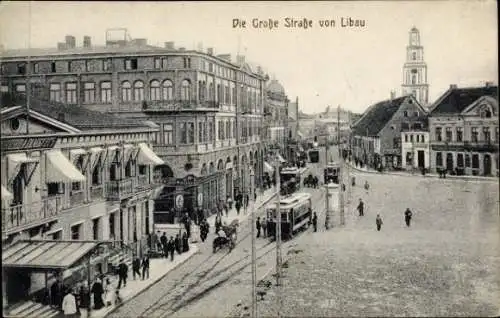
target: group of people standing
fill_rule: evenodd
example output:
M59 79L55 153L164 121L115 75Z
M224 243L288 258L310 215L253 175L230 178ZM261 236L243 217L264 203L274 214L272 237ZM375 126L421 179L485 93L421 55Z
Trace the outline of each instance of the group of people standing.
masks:
M189 239L188 232L186 231L181 235L177 234L175 238L171 235L169 240L164 231L162 235L159 242L160 246L158 246L159 250L163 251L163 255L166 259L170 255L171 261L174 261L174 257L176 250L179 255L185 252L189 251Z

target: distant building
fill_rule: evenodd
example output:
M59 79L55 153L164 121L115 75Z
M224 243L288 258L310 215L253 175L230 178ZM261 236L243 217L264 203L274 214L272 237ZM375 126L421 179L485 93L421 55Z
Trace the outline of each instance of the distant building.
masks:
M279 149L280 155L287 157L287 147L286 143L288 138L287 133L288 128L287 119L288 114L289 100L282 85L276 79L272 79L266 87L266 94L264 110L265 116L265 122L264 124L266 145L265 146L268 155L271 148L275 148ZM273 159L268 158L268 161Z
M424 50L420 40L420 34L417 28L413 27L409 33L409 44L406 49L406 61L403 66L403 74L402 95L413 95L419 103L421 105L426 109L428 105L429 93L429 86L427 82L427 66L424 60Z
M402 156L402 168L406 170L419 170L423 168L428 169L430 168L430 146L429 133L427 129L412 129L401 132L402 148L401 152Z
M455 85L450 85L450 87L432 106L429 118L431 150L431 165L433 169L445 169L450 173L487 176L498 175L499 167L499 139L498 86L488 83L482 87L459 88Z
M353 159L357 162L373 168L402 169L402 131L424 130L427 129L427 114L425 110L412 95L397 98L393 98L380 102L369 107L358 121L354 124L351 136L351 143Z

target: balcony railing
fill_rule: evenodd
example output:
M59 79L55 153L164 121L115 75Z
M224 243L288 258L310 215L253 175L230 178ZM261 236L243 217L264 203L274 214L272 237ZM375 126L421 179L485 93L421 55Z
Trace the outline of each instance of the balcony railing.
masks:
M92 185L91 188L90 193L92 201L93 200L100 199L104 197L103 192L103 188L105 187L101 184L102 185Z
M196 100L158 100L156 101L147 101L143 102L143 109L147 111L149 110L158 111L174 111L187 110L191 110L196 108Z
M7 231L14 230L33 225L34 226L45 223L51 219L55 219L62 209L62 201L60 196L55 196L42 199L43 200L29 204L23 204L10 206L2 209L2 230Z
M139 175L138 178L137 183L137 187L140 188L146 188L150 187L150 185L148 175Z
M78 192L74 191L72 192L70 196L70 204L71 206L75 206L83 204L85 201L85 193L83 190Z
M107 182L106 187L106 196L108 200L120 200L125 197L130 196L134 193L134 182L133 178L127 178L127 179L112 181Z

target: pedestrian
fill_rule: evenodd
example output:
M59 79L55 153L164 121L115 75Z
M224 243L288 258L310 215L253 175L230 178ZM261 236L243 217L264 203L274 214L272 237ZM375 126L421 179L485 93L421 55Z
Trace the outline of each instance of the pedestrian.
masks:
M369 189L369 185L368 181L365 181L365 183L364 187L367 192Z
M76 317L77 311L76 299L74 295L70 289L66 289L66 294L63 299L62 304L62 310L64 314L65 317Z
M173 236L171 236L169 242L167 243L167 247L168 251L170 254L171 261L174 261L175 243Z
M256 203L257 197L257 191L254 191L254 200Z
M364 203L361 198L360 200L359 198L359 203L357 207L358 213L359 211L359 216L364 216Z
M261 224L262 229L263 233L263 237L266 238L267 236L267 222L266 218L263 218Z
M122 281L124 285L125 288L128 274L128 266L124 263L124 259L121 259L118 268L118 274L119 278L118 289L122 288L121 287Z
M87 284L87 282L83 282L85 283L81 284L79 292L79 300L80 298L79 304L79 308L86 309L88 309L90 302L91 299L89 290Z
M312 218L313 229L314 227L314 232L317 232L317 214L315 211Z
M136 280L136 273L139 279L141 276L140 272L141 262L139 258L140 257L135 257L132 263L133 275L133 279Z
M248 208L249 201L249 197L248 192L245 196L245 202L244 200L245 208Z
M226 214L226 217L228 217L229 212L229 208L227 203L226 202L222 202L223 208Z
M191 221L190 217L186 214L185 220L184 223L186 231L188 238L190 238L191 228Z
M260 236L261 225L260 221L260 217L257 217L256 224L257 232L257 236L255 237L259 238Z
M62 303L62 289L61 291L62 284L61 279L58 277L51 287L51 306L55 307L56 308L60 308Z
M237 215L241 214L240 213L241 205L241 201L236 201L236 202L235 206L237 211Z
M229 195L227 198L227 203L229 210L232 209L233 201L231 197Z
M149 272L150 262L149 257L147 254L143 257L141 265L142 267L142 280L143 280L147 277L149 280Z
M112 287L110 282L108 278L106 281L105 294L105 305L107 306L111 306L115 301L115 291Z
M404 213L405 218L405 222L408 228L409 226L410 228L411 217L412 219L412 213L410 209L408 207Z
M377 214L376 221L377 231L380 231L381 229L381 227L383 223L382 219L379 214Z
M168 256L168 250L167 246L168 240L166 236L166 232L163 232L162 236L160 237L161 249L159 250L163 251L163 254L166 259Z
M182 247L183 247L182 251L184 252L188 252L189 250L189 242L187 234L188 233L184 233L182 237Z
M180 254L182 253L181 245L181 241L180 236L181 235L177 234L174 240L175 249L179 255Z
M91 290L93 296L94 304L94 309L98 310L104 307L103 297L104 291L101 280L98 278L96 278Z

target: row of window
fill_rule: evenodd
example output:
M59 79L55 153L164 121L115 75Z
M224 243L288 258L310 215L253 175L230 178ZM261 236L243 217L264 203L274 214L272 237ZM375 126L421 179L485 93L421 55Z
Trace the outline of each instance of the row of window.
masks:
M195 122L181 122L183 123L178 123L177 136L174 136L174 124L163 124L163 140L159 140L159 138L155 136L155 143L162 143L166 145L174 145L176 139L179 144L188 144L213 142L216 137L215 132L215 127L214 122L198 122L198 139L195 140ZM236 138L237 134L237 126L234 120L217 120L217 140L224 140ZM261 130L260 123L257 121L244 120L243 118L241 137L247 137L260 135Z
M442 167L446 165L452 166L460 168L465 168L480 169L480 163L479 154L469 154L457 153L456 159L456 163L453 162L453 153L446 153L446 163L444 160L442 152L436 152L436 167Z
M443 134L442 127L435 127L435 140L439 142L443 141L450 142L454 141L459 142L464 142L463 127L455 127L455 134L453 134L453 128L449 127L445 127L445 133L443 139ZM479 133L479 127L470 127L470 136L471 142L480 142ZM490 142L492 141L492 139L490 127L482 127L482 137L481 141ZM495 141L499 141L499 127L495 127ZM453 141L453 136L454 135L455 139Z
M405 142L414 142L414 141L418 143L424 143L426 142L425 135L421 134L404 134ZM415 135L415 140L414 138Z

